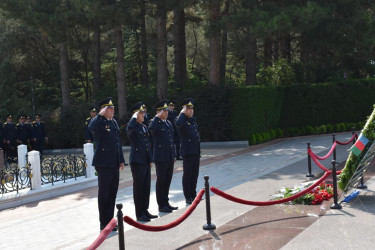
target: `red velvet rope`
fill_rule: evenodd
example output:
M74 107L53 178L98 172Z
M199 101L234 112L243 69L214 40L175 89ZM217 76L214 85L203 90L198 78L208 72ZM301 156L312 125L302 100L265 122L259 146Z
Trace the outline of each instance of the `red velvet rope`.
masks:
M330 150L325 156L321 157L318 156L313 152L312 151L310 148L308 150L309 154L313 154L316 158L320 160L324 160L328 158L333 152L335 149L337 145L336 142L334 142Z
M347 145L357 139L358 135L357 137L357 134L353 134L353 135L349 140L345 142L341 142L337 140L336 141L337 144L342 145Z
M112 219L107 225L101 232L99 236L97 238L87 249L88 250L94 250L99 247L106 238L107 237L109 233L111 233L113 229L117 224L117 220L114 218L112 218Z
M316 164L316 165L324 171L326 172L330 171L332 171L328 169L321 164L316 157L314 153L310 150L308 150L308 152L311 158ZM337 175L341 173L342 171L342 170L340 171L336 171L336 173Z
M127 216L124 217L124 221L130 225L139 229L147 231L154 231L152 232L168 230L174 227L175 227L181 223L189 216L190 216L200 202L205 191L203 188L198 194L194 201L181 217L180 217L176 220L166 225L160 226L152 226L139 223L135 221L131 218Z
M329 172L324 173L324 175L312 185L306 189L302 191L287 198L282 199L278 200L266 201L251 201L238 198L230 195L214 187L211 187L211 191L216 194L224 198L234 202L247 205L258 206L266 206L285 203L293 200L297 198L306 194L322 183L331 173L331 171L327 171Z

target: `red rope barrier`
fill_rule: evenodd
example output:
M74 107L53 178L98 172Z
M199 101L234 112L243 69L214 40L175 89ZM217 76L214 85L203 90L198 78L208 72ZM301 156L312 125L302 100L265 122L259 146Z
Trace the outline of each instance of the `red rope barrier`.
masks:
M99 247L106 238L107 237L109 233L111 233L113 229L117 224L117 220L114 218L112 218L112 219L107 225L101 232L99 236L97 238L87 249L88 250L94 250Z
M342 142L341 142L337 140L335 142L340 145L347 145L352 142L354 141L352 140L356 140L358 136L356 135L358 134L353 134L353 135L348 141Z
M190 216L200 202L205 191L203 188L198 194L194 201L181 217L174 221L166 225L160 226L154 226L142 224L135 221L131 218L127 216L124 217L124 221L130 225L139 229L147 231L152 231L154 232L167 230L172 228L175 227L181 223L189 216Z
M312 151L310 148L308 149L309 153L310 155L310 153L314 155L316 158L320 160L324 160L328 158L334 151L337 145L336 142L334 142L330 150L325 156L321 157L318 156L313 152Z
M316 165L324 171L326 172L330 171L332 171L328 169L321 164L318 160L317 158L316 160L315 154L310 150L308 150L309 155L310 155L312 160L316 163ZM337 175L341 173L342 171L342 170L340 171L336 171L336 173Z
M216 194L228 200L242 204L256 206L266 206L285 203L293 200L297 198L306 194L322 183L331 173L331 171L327 172L318 180L312 185L306 189L302 191L287 198L282 199L278 200L266 201L251 201L238 198L230 195L214 187L211 187L211 191Z

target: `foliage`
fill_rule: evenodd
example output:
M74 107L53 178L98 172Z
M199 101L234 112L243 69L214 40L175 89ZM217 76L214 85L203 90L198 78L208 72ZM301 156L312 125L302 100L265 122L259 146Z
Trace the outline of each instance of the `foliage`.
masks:
M267 86L268 85L274 85L278 86L283 85L288 85L295 84L296 80L295 75L293 69L286 59L285 60L284 58L277 61L271 66L269 66L265 68L260 68L259 73L257 73L257 82L258 84Z

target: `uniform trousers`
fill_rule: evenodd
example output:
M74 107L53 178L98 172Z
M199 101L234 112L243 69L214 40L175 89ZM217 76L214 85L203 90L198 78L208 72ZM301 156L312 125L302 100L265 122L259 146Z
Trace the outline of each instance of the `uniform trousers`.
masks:
M196 195L196 189L199 172L200 156L198 155L189 155L187 156L183 156L183 173L182 182L185 199L195 199Z
M169 198L168 198L170 186L173 174L174 166L174 161L170 161L172 162L157 162L155 163L156 167L157 180L156 181L156 193L157 201L159 208L162 208L169 205Z
M96 168L98 175L98 205L99 213L100 229L103 230L111 220L114 216L115 202L119 184L119 168L97 167Z
M136 217L138 218L145 214L144 213L149 207L150 190L151 180L151 175L150 164L130 163L133 180L133 197L135 205Z

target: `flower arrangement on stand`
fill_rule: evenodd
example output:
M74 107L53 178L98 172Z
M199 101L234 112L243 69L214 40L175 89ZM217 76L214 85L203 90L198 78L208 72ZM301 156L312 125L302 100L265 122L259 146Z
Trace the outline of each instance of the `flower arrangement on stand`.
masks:
M333 197L333 186L334 185L330 184L321 183L321 184L308 193L296 199L291 202L293 204L314 205L321 204L324 200L328 200ZM281 188L278 194L273 195L271 199L276 200L287 198L300 192L307 188L313 184L313 182L307 182L295 186L292 188Z

